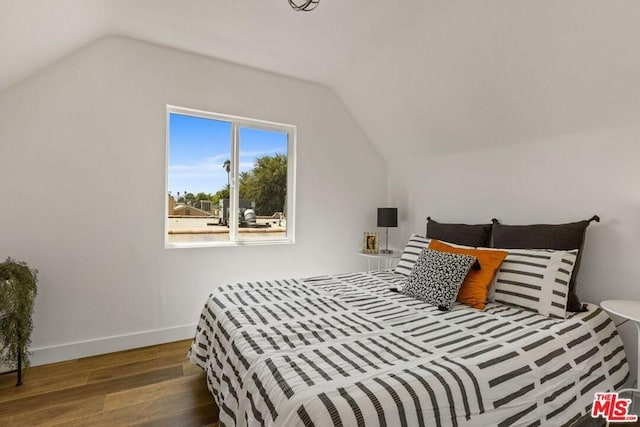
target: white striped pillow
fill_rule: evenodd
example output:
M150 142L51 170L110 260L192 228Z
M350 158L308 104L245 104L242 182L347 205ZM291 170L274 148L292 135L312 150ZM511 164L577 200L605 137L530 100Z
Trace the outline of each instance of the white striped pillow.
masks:
M549 317L566 318L566 307L569 288L569 281L576 261L578 250L564 251L542 250L506 249L500 249L509 253L501 265L493 282L491 295L496 302L519 306Z
M431 240L416 234L412 234L394 270L396 272L408 276L410 275L417 260L424 248L428 247Z

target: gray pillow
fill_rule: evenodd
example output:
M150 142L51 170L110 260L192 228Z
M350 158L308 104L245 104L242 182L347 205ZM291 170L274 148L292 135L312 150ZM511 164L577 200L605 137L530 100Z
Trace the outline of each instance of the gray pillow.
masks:
M476 262L476 257L437 251L426 248L418 258L407 283L402 290L402 294L418 299L435 306L442 311L450 310L456 299L460 287L472 265Z
M480 224L474 225L464 224L442 223L437 222L428 217L427 222L426 237L430 239L436 239L441 241L474 247L487 247L490 243L492 224Z
M577 280L586 230L591 221L600 222L597 215L588 220L562 224L507 225L494 221L492 229L492 247L503 249L526 249L579 250L569 285L569 291L566 311L575 312L583 311L579 298L576 292Z

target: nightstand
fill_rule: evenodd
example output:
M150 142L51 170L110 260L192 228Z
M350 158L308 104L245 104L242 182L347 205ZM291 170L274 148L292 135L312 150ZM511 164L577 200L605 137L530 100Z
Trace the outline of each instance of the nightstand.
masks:
M638 350L637 371L637 375L636 379L637 389L640 389L640 301L618 300L605 300L607 301L602 301L600 305L603 309L612 314L630 320L634 322L638 332Z
M401 252L383 253L369 253L359 252L359 256L360 255L367 258L368 264L368 271L372 271L372 265L377 264L377 270L383 269L389 269L393 267L395 263L401 256Z

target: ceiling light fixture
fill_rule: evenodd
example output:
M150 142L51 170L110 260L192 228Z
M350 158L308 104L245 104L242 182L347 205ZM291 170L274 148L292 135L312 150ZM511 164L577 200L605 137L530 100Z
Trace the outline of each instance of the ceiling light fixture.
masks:
M288 0L290 5L294 10L299 11L311 11L315 9L318 5L320 0L303 0L299 1L295 0Z

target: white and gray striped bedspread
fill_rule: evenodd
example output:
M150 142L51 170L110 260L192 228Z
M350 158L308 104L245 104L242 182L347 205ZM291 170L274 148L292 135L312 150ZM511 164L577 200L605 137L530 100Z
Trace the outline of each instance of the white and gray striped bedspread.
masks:
M239 283L217 288L210 296L201 315L189 360L206 370L208 386L220 409L220 422L226 426L263 425L290 426L447 426L570 425L588 411L596 392L611 391L623 384L629 372L623 346L613 322L603 310L590 304L588 312L576 314L563 321L493 302L483 312L457 303L450 312L440 312L436 308L387 289L406 279L387 270L293 280Z

